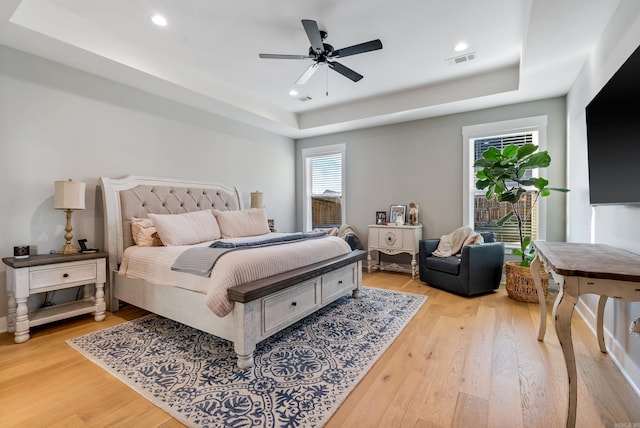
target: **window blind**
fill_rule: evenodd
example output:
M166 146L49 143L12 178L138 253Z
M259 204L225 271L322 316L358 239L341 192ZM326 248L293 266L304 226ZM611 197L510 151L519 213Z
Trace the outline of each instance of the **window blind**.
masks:
M314 195L320 195L326 192L331 192L337 194L342 194L342 155L339 153L317 156L310 158L311 174L311 193Z
M339 227L342 223L342 153L326 154L309 158L310 172L310 176L312 224L312 228L323 227Z

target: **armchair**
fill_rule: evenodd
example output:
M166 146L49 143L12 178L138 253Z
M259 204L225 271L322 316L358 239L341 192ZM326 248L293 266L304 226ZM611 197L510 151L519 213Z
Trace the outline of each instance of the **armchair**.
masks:
M419 241L419 272L420 280L431 286L465 296L470 296L489 292L499 288L504 261L504 243L496 242L494 232L479 232L484 240L484 244L469 245L462 248L460 256L453 256L444 258L432 256L432 252L437 249L440 239L427 239Z

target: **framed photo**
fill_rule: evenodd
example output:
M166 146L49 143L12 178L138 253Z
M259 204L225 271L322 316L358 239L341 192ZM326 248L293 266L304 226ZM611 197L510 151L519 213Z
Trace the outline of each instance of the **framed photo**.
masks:
M406 224L406 218L407 206L405 205L391 205L390 208L390 223L396 223L398 218L398 217L402 219L402 224Z
M386 211L376 211L376 223L374 223L379 225L387 222L387 215Z

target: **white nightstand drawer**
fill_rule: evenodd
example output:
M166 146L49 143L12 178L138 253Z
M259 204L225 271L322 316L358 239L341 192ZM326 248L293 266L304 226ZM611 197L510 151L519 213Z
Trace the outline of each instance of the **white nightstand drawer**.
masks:
M96 263L93 261L87 263L83 262L75 263L61 264L43 269L39 269L35 268L30 271L30 290L34 290L49 287L77 282L88 282L95 281L96 277Z
M379 231L382 232L378 234L378 247L384 248L395 249L403 249L403 234L402 230L387 230L385 231Z

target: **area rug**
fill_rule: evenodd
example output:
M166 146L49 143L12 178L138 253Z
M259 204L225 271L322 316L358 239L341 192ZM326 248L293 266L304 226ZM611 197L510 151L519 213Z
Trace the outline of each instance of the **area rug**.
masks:
M238 369L232 343L160 316L150 315L68 341L69 345L178 420L190 427L322 427L346 397L403 329L426 300L425 296L367 287L363 287L361 299L344 297L258 344L255 356L255 366L247 369Z

